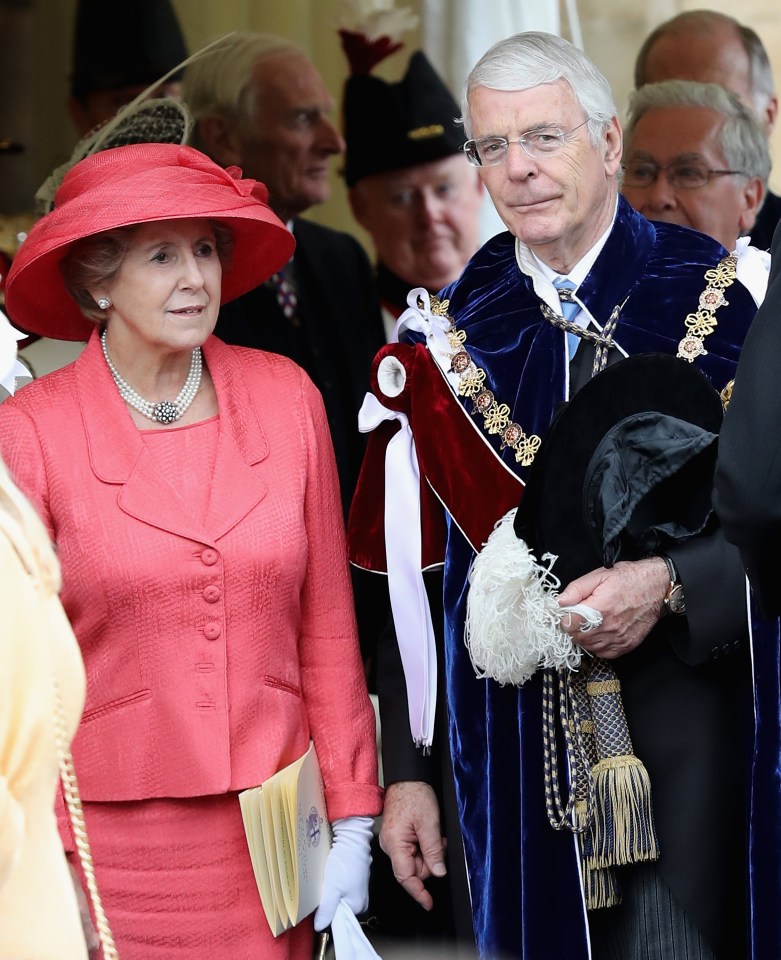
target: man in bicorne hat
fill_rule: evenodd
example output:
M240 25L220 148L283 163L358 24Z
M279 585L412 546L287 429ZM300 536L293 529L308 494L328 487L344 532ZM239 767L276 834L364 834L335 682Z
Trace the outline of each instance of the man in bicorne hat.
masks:
M346 145L345 174L351 207L356 220L370 235L377 254L377 285L384 311L388 340L398 316L406 309L409 289L420 286L436 292L458 277L479 244L479 213L484 192L477 172L466 164L462 150L464 139L457 102L422 51L412 54L405 76L396 84L371 75L355 72L346 81L343 99L344 131Z
M348 524L351 561L387 573L409 710L396 731L383 724L383 739L405 736L425 751L433 745L437 675L444 671L451 753L478 948L482 957L627 959L640 956L737 960L748 953L746 836L751 829L752 949L754 959L775 955L778 943L763 937L761 920L780 896L778 862L763 864L761 823L745 815L752 695L744 577L740 559L715 523L651 555L602 566L561 584L560 605L583 605L598 613L590 628L577 612L561 620L561 629L585 651L610 664L618 680L634 753L648 771L658 850L647 860L613 847L618 885L609 907L587 900L582 877L592 860L571 831L553 829L545 808L561 784L546 777L542 734L543 686L540 669L520 686L476 675L464 637L472 563L496 525L521 500L526 479L558 408L593 376L631 354L672 353L697 366L719 393L729 385L757 302L736 276L735 258L715 240L679 225L648 222L618 194L623 137L609 83L579 49L552 34L527 32L499 41L482 57L467 79L464 107L467 152L507 229L478 250L460 278L434 298L424 292L401 320L400 340L381 349L361 419L371 438ZM426 782L408 782L406 820L397 822L393 870L414 897L442 861L436 805ZM444 564L444 657L439 657L420 572ZM777 823L778 791L769 801Z
M103 0L79 0L75 19L72 74L69 110L74 127L80 137L115 115L120 108L131 101L147 87L165 76L188 56L181 28L170 0L136 0L124 6L107 3ZM179 97L181 90L181 71L166 78L150 95L156 97Z

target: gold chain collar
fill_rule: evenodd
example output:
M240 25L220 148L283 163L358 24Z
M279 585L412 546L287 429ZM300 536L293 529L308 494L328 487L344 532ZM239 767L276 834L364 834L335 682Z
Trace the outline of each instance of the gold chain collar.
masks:
M505 404L498 403L492 391L483 386L486 376L485 371L477 367L464 347L466 334L456 328L454 320L449 314L449 300L440 301L436 296L431 296L431 314L443 317L451 324L445 334L452 351L450 358L450 370L456 373L460 379L457 388L458 395L473 399L472 413L481 413L484 427L489 434L502 436L500 449L513 448L517 462L524 466L530 466L541 443L540 436L526 434L521 425L510 420L510 408Z
M692 362L698 356L707 355L704 345L704 338L713 332L717 324L715 313L719 307L730 305L724 296L724 292L736 279L737 256L730 254L721 260L717 266L706 271L705 276L708 286L700 295L698 309L686 316L685 323L688 333L680 340L676 357Z
M516 462L525 467L531 465L541 444L541 438L536 435L528 435L520 424L510 420L510 406L498 402L493 392L485 386L486 372L475 364L465 347L466 333L458 329L449 313L449 302L432 295L430 302L432 314L446 319L450 325L445 334L452 351L450 355L450 370L459 377L456 393L473 400L472 413L481 413L484 428L489 434L501 437L500 451L508 447L514 450ZM715 314L719 307L729 305L723 294L736 278L737 256L730 254L723 258L717 266L706 271L705 278L708 285L699 298L698 309L685 317L686 334L679 342L677 356L691 363L697 356L706 355L704 340L718 326ZM731 386L731 382L721 393L726 407L726 394ZM609 335L612 340L612 329Z

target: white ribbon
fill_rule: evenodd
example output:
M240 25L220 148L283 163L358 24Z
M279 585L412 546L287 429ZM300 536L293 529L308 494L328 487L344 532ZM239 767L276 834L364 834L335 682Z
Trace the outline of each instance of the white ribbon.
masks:
M398 318L393 335L393 339L395 343L404 332L411 331L423 334L426 338L428 348L432 356L453 386L457 387L460 378L450 369L450 361L454 351L446 335L451 325L450 320L443 316L436 315L431 312L431 301L428 291L421 286L409 291L407 298L408 308Z
M402 427L388 442L385 463L385 502L384 525L390 600L405 679L411 732L416 744L427 749L432 745L436 694L437 667L434 634L429 605L421 569L422 555L420 476L413 435L407 416L403 413L388 409L371 393L367 393L359 413L359 429L363 434L374 430L381 422L397 419Z
M379 956L374 949L346 901L342 898L338 905L331 924L331 928L334 944L334 950L337 960L380 960Z

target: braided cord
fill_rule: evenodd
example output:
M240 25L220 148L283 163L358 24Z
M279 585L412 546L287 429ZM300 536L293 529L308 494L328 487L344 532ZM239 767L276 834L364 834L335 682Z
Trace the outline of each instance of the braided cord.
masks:
M550 825L557 830L565 829L579 835L588 828L593 819L595 796L582 730L580 711L571 683L571 672L565 669L545 669L543 673L543 729L544 779L546 810ZM556 739L555 690L558 685L558 711L570 773L570 791L565 805L562 800L560 784L561 776Z
M72 825L77 850L87 886L95 917L96 925L102 948L104 960L119 960L117 951L106 915L103 908L97 885L73 760L68 745L67 728L60 689L55 677L54 682L55 701L54 722L55 741L57 748L62 786Z

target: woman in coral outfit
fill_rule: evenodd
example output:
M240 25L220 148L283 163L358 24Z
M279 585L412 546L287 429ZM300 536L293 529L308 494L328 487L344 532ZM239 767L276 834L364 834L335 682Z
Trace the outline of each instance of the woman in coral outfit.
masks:
M334 460L321 398L302 369L280 356L225 345L211 335L221 303L261 283L289 259L295 241L267 206L264 186L216 165L189 146L145 144L110 149L81 161L65 176L51 211L34 226L15 259L5 288L9 317L25 330L62 339L89 340L78 361L32 383L0 406L0 449L18 483L33 501L57 547L63 578L62 601L79 642L87 673L86 708L73 748L100 893L122 960L308 958L312 940L312 917L275 939L268 928L252 871L237 795L302 755L313 739L320 762L334 837L315 923L322 929L341 901L357 912L366 907L372 817L380 811L373 719L357 645ZM63 820L66 848L73 847Z

